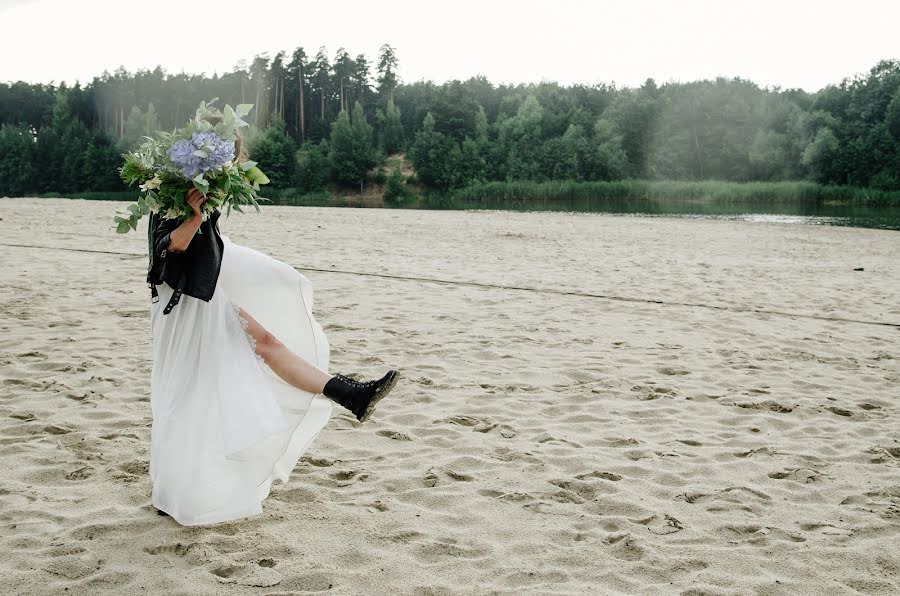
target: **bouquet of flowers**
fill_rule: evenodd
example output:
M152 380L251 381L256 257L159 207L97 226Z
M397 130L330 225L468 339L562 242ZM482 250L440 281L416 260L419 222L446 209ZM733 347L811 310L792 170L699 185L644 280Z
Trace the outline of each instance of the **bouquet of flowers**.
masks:
M119 170L122 179L130 186L137 183L144 194L126 208L130 212L114 216L117 232L126 233L131 229L136 230L138 219L151 212L160 213L162 217L189 219L194 212L186 200L188 191L192 186L208 197L202 204L201 210L204 222L215 209L226 208L228 215L232 209L242 213L241 205L253 205L259 213L259 201L268 200L258 195L260 185L270 182L254 161L237 162L235 143L239 128L248 125L242 118L252 109L253 104L239 104L233 109L226 104L223 113L211 107L218 97L208 103L201 102L194 116L186 126L171 133L158 131L155 139L150 137L135 150L124 155L124 163Z

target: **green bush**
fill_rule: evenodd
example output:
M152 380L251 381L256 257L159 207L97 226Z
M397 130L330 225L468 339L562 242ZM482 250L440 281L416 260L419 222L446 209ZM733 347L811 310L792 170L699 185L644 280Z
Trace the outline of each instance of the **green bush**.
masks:
M387 179L387 183L383 197L385 204L392 206L400 206L408 204L414 200L415 196L413 192L406 186L406 182L399 166L395 164L390 176Z

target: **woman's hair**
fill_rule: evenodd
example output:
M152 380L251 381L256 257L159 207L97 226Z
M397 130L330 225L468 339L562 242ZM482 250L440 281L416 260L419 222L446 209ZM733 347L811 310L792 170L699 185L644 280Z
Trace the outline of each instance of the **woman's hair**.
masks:
M235 163L241 163L249 160L249 155L242 135L239 129L235 129Z
M241 163L249 160L249 155L242 135L239 129L235 129L235 154L234 163ZM224 116L219 112L206 116L204 119L211 124L215 126L224 120Z

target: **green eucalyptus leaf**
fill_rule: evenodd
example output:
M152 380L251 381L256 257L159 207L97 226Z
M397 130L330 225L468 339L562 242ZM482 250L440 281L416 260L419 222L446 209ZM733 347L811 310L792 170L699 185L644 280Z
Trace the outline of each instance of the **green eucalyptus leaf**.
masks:
M253 182L256 190L259 190L258 184L267 184L271 181L268 178L258 167L254 166L249 169L246 173L247 178Z
M201 176L197 176L199 177L193 179L194 187L196 188L205 194L209 191L209 182Z

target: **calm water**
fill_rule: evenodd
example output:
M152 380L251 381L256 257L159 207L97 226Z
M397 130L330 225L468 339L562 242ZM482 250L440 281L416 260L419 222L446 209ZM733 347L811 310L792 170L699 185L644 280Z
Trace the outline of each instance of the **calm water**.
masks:
M526 211L566 211L629 214L640 216L656 216L738 220L795 224L844 226L900 230L900 207L871 207L813 203L807 202L762 204L720 203L695 201L594 199L581 200L511 201L490 201L452 204L452 208L491 209Z

